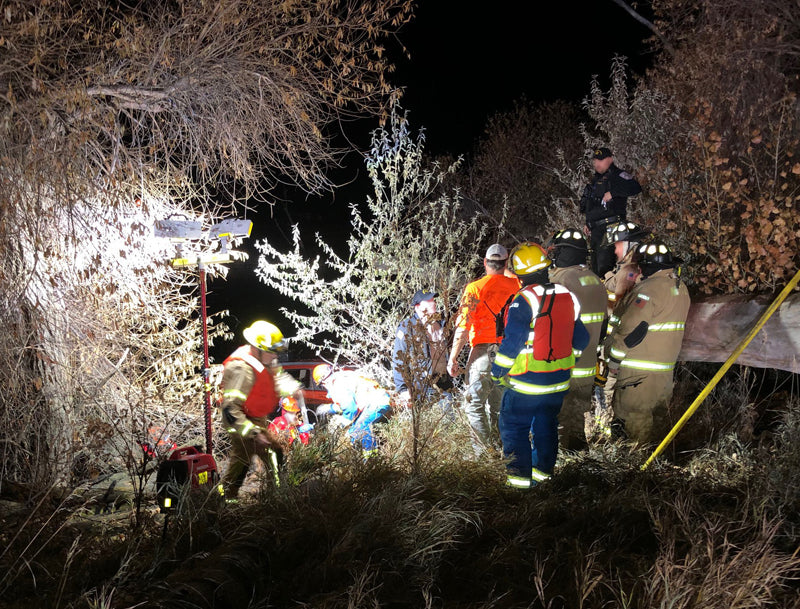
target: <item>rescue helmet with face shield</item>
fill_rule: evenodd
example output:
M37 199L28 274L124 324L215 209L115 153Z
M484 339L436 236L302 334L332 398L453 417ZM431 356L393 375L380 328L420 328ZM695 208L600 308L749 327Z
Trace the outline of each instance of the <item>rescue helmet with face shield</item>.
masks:
M639 245L636 251L643 277L647 277L660 270L675 268L684 261L680 258L675 256L664 242L659 240L653 240L653 241Z
M645 228L638 225L632 222L624 221L611 224L607 226L604 238L604 245L610 245L622 241L638 243L651 236L651 232Z
M557 232L548 240L546 246L548 255L553 261L554 266L559 267L568 267L587 264L588 252L589 248L586 238L578 228L571 227Z
M251 345L263 351L272 352L278 352L286 349L286 344L282 332L272 323L262 320L258 320L243 331L243 335L246 341Z

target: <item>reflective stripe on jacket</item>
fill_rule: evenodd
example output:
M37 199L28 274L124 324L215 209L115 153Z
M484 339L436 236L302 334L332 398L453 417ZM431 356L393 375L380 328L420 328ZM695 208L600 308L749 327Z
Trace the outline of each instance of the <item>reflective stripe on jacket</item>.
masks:
M605 354L620 362L620 368L642 372L672 372L681 347L690 304L690 298L686 287L670 268L655 273L635 286L615 312L618 321L605 342Z
M567 267L552 267L549 274L551 281L564 286L574 294L580 304L580 318L589 334L589 342L577 360L571 372L572 379L594 379L596 371L597 350L603 325L607 315L607 299L606 290L601 280L591 269L584 265L576 265Z
M249 365L255 373L255 383L247 396L238 396L244 398L242 409L246 416L254 418L264 417L276 411L278 407L278 400L273 373L262 364L257 358L250 354L250 346L241 346L222 363L225 365L234 360L241 361ZM227 395L223 386L223 396Z

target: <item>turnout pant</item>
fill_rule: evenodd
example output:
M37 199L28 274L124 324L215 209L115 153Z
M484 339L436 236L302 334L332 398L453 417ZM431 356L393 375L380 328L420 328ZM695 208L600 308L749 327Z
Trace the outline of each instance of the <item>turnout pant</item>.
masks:
M594 378L571 378L570 387L566 395L558 418L561 428L559 440L562 447L571 450L578 450L587 446L585 427L585 413L592 409L592 396L594 384Z
M639 370L632 370L623 368L617 378L613 402L614 415L624 423L624 430L629 439L643 443L651 443L660 442L669 431L667 417L668 406L673 392L673 372L643 372Z
M254 440L242 438L240 434L229 434L231 445L228 461L227 468L222 478L222 482L226 498L232 499L236 498L251 466L252 457L257 457L263 462L266 472L271 472L272 476L278 476L277 465L282 456L267 448L258 446Z

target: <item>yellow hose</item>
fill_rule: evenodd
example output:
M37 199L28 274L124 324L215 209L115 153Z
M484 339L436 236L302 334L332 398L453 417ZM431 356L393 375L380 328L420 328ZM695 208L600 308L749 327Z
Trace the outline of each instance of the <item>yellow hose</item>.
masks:
M725 362L709 383L698 396L665 438L641 467L642 470L646 469L653 460L659 456L697 409L717 384L743 351L787 297L792 290L800 281L800 268L795 275L769 307Z

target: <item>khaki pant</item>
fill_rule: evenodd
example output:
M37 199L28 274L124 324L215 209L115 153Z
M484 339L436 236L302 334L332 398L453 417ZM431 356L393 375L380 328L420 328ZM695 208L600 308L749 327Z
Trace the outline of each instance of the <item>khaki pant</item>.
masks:
M628 370L623 368L618 376L613 401L614 416L623 421L625 433L629 439L643 443L660 443L669 431L667 416L668 407L673 391L673 372L645 372L634 370Z
M594 377L571 379L569 390L565 398L558 418L560 428L559 441L560 447L572 450L578 450L587 446L585 430L585 413L592 410L592 395L594 384Z
M503 389L495 385L491 379L491 368L498 350L498 346L494 344L477 344L471 350L467 365L467 380L468 384L464 396L464 409L472 430L472 438L474 453L479 456L486 448L498 443L498 420L501 402L503 398Z

